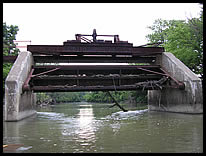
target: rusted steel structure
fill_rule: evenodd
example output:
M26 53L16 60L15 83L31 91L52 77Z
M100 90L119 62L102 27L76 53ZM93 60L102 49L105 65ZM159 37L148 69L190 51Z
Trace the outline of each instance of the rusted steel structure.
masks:
M106 91L129 90L145 89L150 90L162 89L166 87L180 88L184 88L184 84L176 80L161 68L161 55L165 48L158 47L133 46L133 44L126 41L120 41L119 36L117 35L98 35L94 28L93 34L89 35L75 34L76 40L69 40L63 43L63 45L28 45L27 50L31 52L33 56L35 64L32 69L24 85L23 90L32 90L35 92L47 92L80 91ZM58 63L136 63L136 65L86 65L61 65ZM98 40L97 36L113 37L115 40ZM93 40L86 38L87 36L91 36Z

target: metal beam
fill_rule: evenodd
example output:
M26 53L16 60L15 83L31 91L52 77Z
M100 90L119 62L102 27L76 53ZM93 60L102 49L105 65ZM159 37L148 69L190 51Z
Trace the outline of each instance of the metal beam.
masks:
M34 59L35 63L147 63L154 64L156 60L156 57L154 56L138 56L134 57L131 55L122 55L122 57L117 57L119 56L113 57L111 55L107 56L70 56L38 56L40 55L36 56L34 54Z
M35 80L48 80L46 81L51 80L66 80L71 79L71 80L75 79L76 81L76 79L83 80L97 80L106 79L104 80L111 79L158 79L162 77L162 76L155 74L149 74L145 75L147 74L133 75L122 75L114 74L116 75L110 74L112 75L94 75L90 76L80 75L62 75L58 76L60 75L46 76L48 75L36 76L32 78Z
M121 70L127 69L125 70L130 69L138 70L138 68L153 69L158 69L161 67L158 65L40 65L38 66L34 66L34 69L47 69L60 68L60 70L64 69L65 70L88 70L86 69L93 70L112 70L119 69L117 70L123 69Z
M131 54L135 56L143 56L161 54L164 50L164 48L160 47L130 47L116 46L112 44L111 44L108 46L104 46L100 45L100 46L95 45L91 46L93 44L87 44L85 45L68 46L52 45L29 45L27 46L27 50L31 52L32 54L36 54L55 55L124 55Z
M53 65L49 65L47 66L34 66L35 72L34 70L34 74L36 74L44 72L50 70L50 69L59 68L59 70L46 74L49 75L76 75L78 70L79 75L80 74L85 74L86 76L98 74L104 75L113 74L118 74L120 73L120 69L122 74L133 74L149 73L146 71L144 71L136 68L143 68L151 70L155 72L162 72L159 68L161 67L157 65L138 65L140 66L134 65L71 65L59 66Z
M43 87L45 87L45 90L54 91L79 91L100 90L106 90L104 91L112 90L112 87L118 90L133 90L142 88L140 87L134 87L133 85L140 82L144 82L152 80L157 80L165 76L169 76L166 72L159 67L161 66L155 65L151 66L151 65L142 66L134 65L122 65L118 66L110 65L100 65L96 66L92 65L80 66L71 65L65 66L58 66L51 65L47 66L34 66L34 75L31 76L32 89L37 91L41 90L44 91ZM167 87L177 88L181 89L182 87L181 83L177 83L176 85L173 84L169 86L164 86ZM154 89L154 86L150 86L152 87L147 89ZM23 89L28 89L28 84L25 88ZM104 89L100 86L102 85L106 88Z
M28 90L30 89L30 87L29 83L32 77L32 75L34 71L34 69L32 68L23 86L23 89Z
M167 71L162 68L159 69L162 71L169 77L177 84L178 88L184 90L185 88L185 84L184 83L179 81L169 74Z
M50 73L51 72L53 72L60 69L61 68L55 68L41 73L35 74L37 75L32 75L32 77L36 77L39 76ZM33 69L32 68L32 70L33 70Z
M32 89L35 92L71 92L88 91L115 91L132 90L141 90L144 88L142 87L138 87L135 85L124 85L119 86L115 86L117 87L111 86L33 86ZM145 88L145 90L157 90L160 88L156 87L147 87L149 88Z
M103 84L105 86L114 85L118 86L123 85L129 85L150 80L158 80L162 78L161 76L157 75L150 75L152 76L146 75L135 75L137 76L129 75L123 75L121 76L116 74L114 75L103 75L97 76L99 75L93 76L81 76L75 75L63 76L41 76L32 78L32 85L37 86L60 85L65 86L63 85L70 86L75 86L73 85L82 86L94 86L101 85Z

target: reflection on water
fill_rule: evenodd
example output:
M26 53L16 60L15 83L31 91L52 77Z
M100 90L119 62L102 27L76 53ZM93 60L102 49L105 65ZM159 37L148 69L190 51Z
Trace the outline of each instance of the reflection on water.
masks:
M18 122L3 122L3 144L8 144L13 149L4 148L4 152L23 153L70 153L93 152L104 153L150 153L148 152L157 153L163 152L170 153L181 152L192 153L190 152L197 153L203 152L203 115L192 115L172 113L155 112L151 112L146 109L125 112L121 111L117 108L108 109L108 104L74 103L70 103L66 104L60 104L48 109L39 109L36 115Z
M91 145L90 144L95 142L95 126L93 125L93 121L94 117L92 105L86 105L87 107L91 107L89 108L80 108L79 110L77 122L78 124L78 128L75 132L77 135L76 141L80 142L80 145L85 146ZM81 104L80 107L82 106Z

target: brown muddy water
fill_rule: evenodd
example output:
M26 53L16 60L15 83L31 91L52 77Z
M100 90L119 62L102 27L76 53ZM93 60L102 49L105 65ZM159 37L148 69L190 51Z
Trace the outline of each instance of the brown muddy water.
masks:
M53 107L41 108L37 109L37 113L33 116L18 122L3 122L3 144L9 146L3 148L3 152L20 153L199 153L203 152L203 115L180 114L176 113L155 112L151 112L146 109L142 110L135 110L135 108L126 112L120 111L118 107L108 108L112 104L89 103L81 102L79 103L67 103L55 105ZM14 148L11 146L17 146Z

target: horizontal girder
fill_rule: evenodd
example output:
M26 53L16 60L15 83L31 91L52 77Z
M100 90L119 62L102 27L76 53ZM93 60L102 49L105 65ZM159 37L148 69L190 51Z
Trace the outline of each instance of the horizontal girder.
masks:
M113 57L112 55L93 55L87 56L89 55L83 56L74 55L76 56L69 55L59 56L40 55L33 55L34 61L36 63L141 63L154 64L156 61L156 56L139 56L125 55L117 56ZM16 61L17 56L3 56L3 62L14 63L15 59Z
M104 86L100 85L102 86L35 86L31 89L35 92L71 92L88 91L113 91L134 90L141 90L144 88L142 87L138 87L135 85L129 85L113 86L115 85L109 86ZM146 90L156 90L160 88L156 87L152 87L152 86L145 89Z
M117 56L113 57L112 55L99 55L81 56L75 55L77 56L70 56L66 55L62 56L41 56L37 55L36 57L34 54L34 59L35 63L145 63L154 64L156 60L156 56L135 56L129 55Z
M164 48L160 47L136 47L118 46L114 44L110 44L107 46L103 45L105 46L99 45L101 46L96 46L92 44L86 44L82 45L82 42L81 44L65 46L57 45L29 45L27 46L27 50L31 52L34 55L42 54L49 55L125 55L140 56L144 56L160 54L164 51Z
M143 68L145 69L163 73L160 69L160 66L156 65L66 65L62 66L58 65L49 65L47 66L34 66L35 72L34 70L34 75L39 73L48 71L49 70L58 69L53 72L49 72L48 75L67 75L84 74L88 76L91 75L95 75L102 74L100 75L119 74L135 74L150 73L147 71L142 70Z
M81 86L96 86L104 84L104 86L115 85L119 86L124 85L129 85L140 82L150 80L157 80L161 78L163 76L157 75L135 75L137 76L131 75L120 75L122 76L115 74L117 75L106 75L108 76L103 75L85 76L80 76L76 75L72 76L44 76L34 77L32 82L34 86L44 86L53 85L72 86L76 85Z

